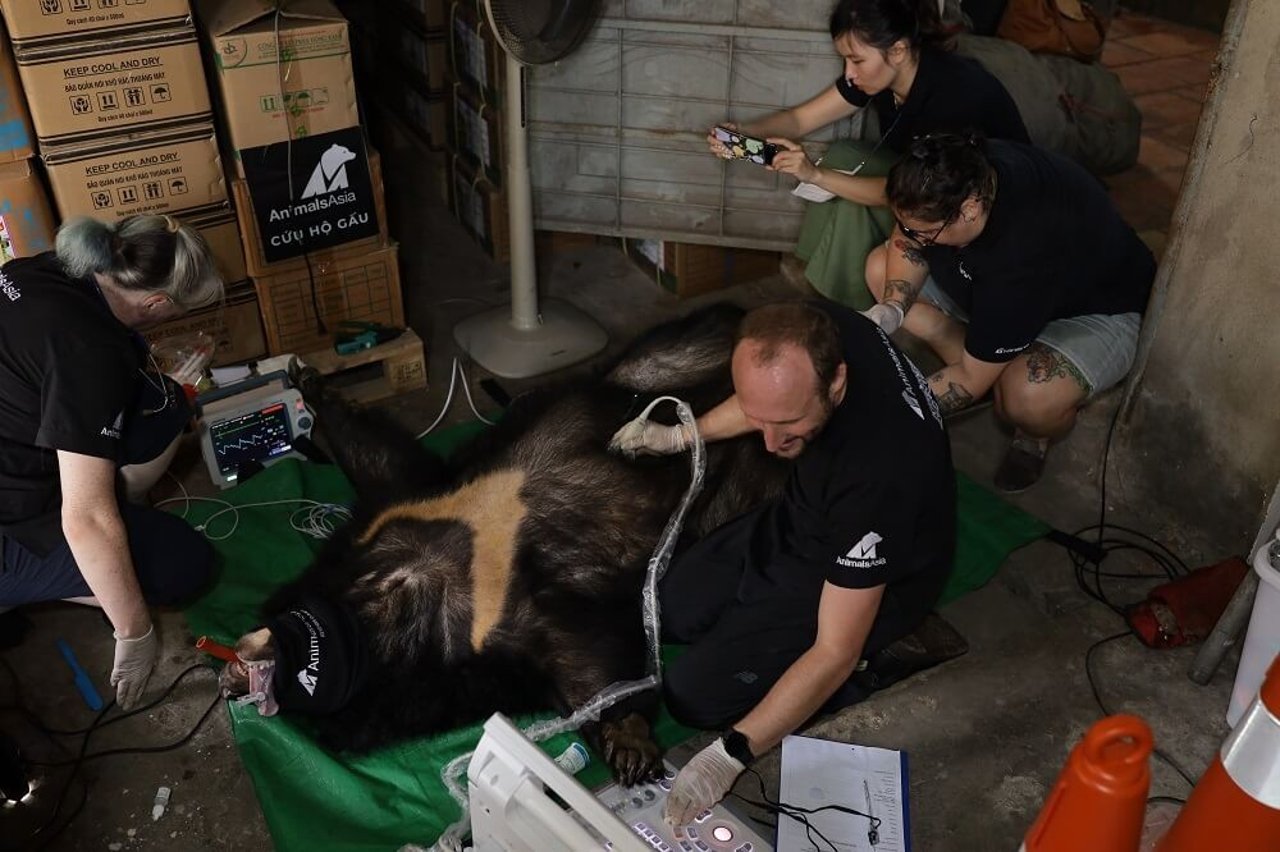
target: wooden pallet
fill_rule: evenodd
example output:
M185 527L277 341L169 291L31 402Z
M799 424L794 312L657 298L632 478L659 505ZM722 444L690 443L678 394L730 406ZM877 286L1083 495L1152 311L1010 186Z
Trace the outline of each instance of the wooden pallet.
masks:
M422 342L415 332L408 328L398 339L349 355L341 355L330 348L302 355L302 360L323 374L338 377L331 385L346 398L358 404L366 404L393 396L427 387L426 361ZM381 366L381 375L377 374L375 366Z

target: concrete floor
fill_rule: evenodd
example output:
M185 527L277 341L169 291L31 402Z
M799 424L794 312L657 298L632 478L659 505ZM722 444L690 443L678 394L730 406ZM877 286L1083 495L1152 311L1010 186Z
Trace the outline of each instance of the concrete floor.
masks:
M914 848L936 852L1016 848L1073 744L1100 715L1084 675L1084 652L1094 641L1123 629L1119 618L1078 591L1064 550L1042 541L1014 554L988 586L945 608L943 614L971 643L968 655L882 692L857 707L817 722L807 733L841 740L904 749L910 758ZM264 850L273 848L250 783L233 746L224 710L218 708L191 742L168 753L110 757L89 762L81 774L90 791L83 813L45 848L80 850ZM394 132L377 139L386 158L392 221L400 243L408 321L429 344L431 391L387 402L387 407L409 427L424 428L440 409L455 349L448 332L458 318L507 298L506 274L479 251L439 203L416 150ZM1193 776L1199 775L1226 733L1224 714L1235 660L1231 658L1207 688L1194 686L1183 675L1194 651L1154 652L1128 638L1101 648L1094 661L1099 687L1110 710L1138 713L1154 728L1157 744ZM110 630L95 611L61 604L32 609L33 630L21 647L4 655L22 677L20 691L0 674L0 705L11 703L16 692L49 726L80 727L92 721L53 645L64 637L103 690L111 662ZM612 246L594 245L542 256L543 287L589 311L607 327L613 352L632 332L693 307L660 289ZM1073 435L1053 451L1044 481L1014 501L1059 528L1071 530L1097 521L1100 464L1106 432L1117 399L1113 393L1085 410ZM182 737L214 698L212 676L199 672L154 710L96 735L89 750L166 743ZM1215 540L1212 530L1166 529L1159 504L1137 499L1113 478L1108 491L1109 518L1145 529L1175 549L1192 566L1216 560L1247 544ZM988 410L967 416L951 427L958 468L988 484L1005 440ZM152 685L165 684L198 659L180 614L162 616L163 656ZM48 814L50 783L24 811L0 809L0 836L6 844L23 837ZM791 293L779 275L713 295L749 306ZM18 734L34 755L57 759L47 744L10 711L0 710L0 724ZM1162 761L1152 760L1152 795L1186 796L1186 784ZM177 467L194 493L210 490L191 447ZM174 788L168 812L154 824L148 813L159 785ZM1150 583L1116 588L1117 600L1134 600ZM765 778L776 779L777 751L759 761ZM464 401L455 399L446 423L468 419ZM482 412L495 410L491 399L475 394ZM81 793L74 786L63 811L74 808ZM1110 58L1135 60L1136 54L1113 50ZM469 366L473 386L483 372ZM1160 230L1160 222L1143 221L1143 228ZM1146 48L1169 44L1147 38ZM516 392L523 383L503 381Z

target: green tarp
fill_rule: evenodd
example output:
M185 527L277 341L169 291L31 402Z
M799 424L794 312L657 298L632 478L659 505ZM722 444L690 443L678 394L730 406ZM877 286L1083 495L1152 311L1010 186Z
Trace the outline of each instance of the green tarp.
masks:
M313 742L302 723L281 717L261 718L254 708L228 705L233 731L277 848L280 852L364 850L393 850L406 843L429 845L460 813L440 780L440 771L449 760L475 747L481 732L480 724L355 758L331 754ZM289 519L297 504L247 508L213 517L207 530L221 556L222 573L218 587L186 611L192 632L230 644L255 625L258 608L272 590L302 573L321 543L291 529ZM949 601L986 583L1011 551L1045 534L1047 526L960 476L960 514L957 568L943 598ZM285 460L221 496L236 505L302 498L347 505L354 497L349 485L335 467ZM427 444L445 454L477 430L463 426L431 437ZM691 734L663 713L656 736L664 748L676 744ZM222 507L194 502L187 512L192 524L201 524ZM606 779L606 769L597 760L578 776L588 787ZM564 734L543 745L550 754L559 754L573 738Z

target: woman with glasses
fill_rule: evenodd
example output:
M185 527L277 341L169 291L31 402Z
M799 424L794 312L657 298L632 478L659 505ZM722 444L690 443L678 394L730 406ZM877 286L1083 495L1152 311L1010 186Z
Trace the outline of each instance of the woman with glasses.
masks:
M995 485L1008 492L1024 490L1040 478L1050 442L1068 434L1083 403L1122 380L1133 362L1140 324L1157 267L1151 252L1119 214L1102 185L1083 168L1058 155L1022 144L945 133L917 140L888 174L887 197L897 223L893 238L868 258L868 285L878 302L864 313L889 334L900 326L926 342L946 365L928 380L944 411L958 411L991 392L998 416L1014 428L1014 438L995 476Z
M174 605L199 594L212 574L212 548L179 517L140 505L169 462L191 414L184 392L160 371L137 331L221 299L223 285L201 235L167 216L133 216L112 224L82 217L66 222L56 235L56 251L10 261L0 268L0 545L4 551L0 581L0 611L39 601L68 600L101 607L114 629L115 655L110 681L123 708L138 702L154 664L158 645L148 605Z
M803 275L821 294L859 310L870 304L863 274L868 253L887 238L893 224L885 204L884 188L887 169L916 136L936 132L975 129L990 137L1030 142L1018 108L1001 83L974 60L955 55L939 18L937 0L839 0L831 15L828 29L845 67L836 82L806 102L741 125L737 130L781 146L770 167L836 196L827 202L809 204L795 253L806 265ZM795 140L866 108L877 116L881 139L875 142L838 141L815 164ZM712 132L707 137L711 152L726 159L731 154Z

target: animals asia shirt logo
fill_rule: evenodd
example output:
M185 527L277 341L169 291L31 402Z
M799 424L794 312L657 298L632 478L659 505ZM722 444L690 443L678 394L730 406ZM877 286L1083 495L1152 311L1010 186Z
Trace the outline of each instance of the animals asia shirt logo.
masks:
M873 531L869 531L851 547L845 555L836 559L837 563L845 567L862 568L868 568L886 565L887 560L877 554L877 545L884 541L881 535Z
M275 262L377 235L380 231L376 208L376 190L372 181L361 128L354 127L240 151L265 262Z

